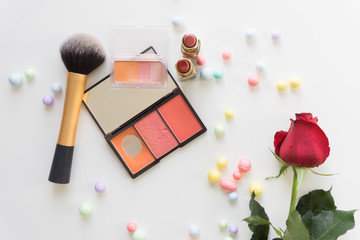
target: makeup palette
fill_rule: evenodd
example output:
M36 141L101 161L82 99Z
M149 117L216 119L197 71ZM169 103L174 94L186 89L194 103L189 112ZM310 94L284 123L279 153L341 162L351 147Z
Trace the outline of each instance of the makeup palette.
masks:
M166 70L166 87L157 89L127 88L115 89L111 87L111 82L110 75L101 80L85 91L84 103L89 112L103 133L107 141L121 161L132 178L136 177L159 162L163 158L176 149L190 142L206 131L206 128L194 110L169 72ZM150 76L149 68L159 69L160 65L154 66L149 66L146 62L146 66L130 63L121 63L121 67L134 68L126 71L132 72L134 79L144 79L138 76ZM142 52L143 55L156 53L154 49L151 47ZM146 74L139 74L139 68L146 72ZM122 71L118 71L118 74L122 75ZM114 66L115 69L120 66Z

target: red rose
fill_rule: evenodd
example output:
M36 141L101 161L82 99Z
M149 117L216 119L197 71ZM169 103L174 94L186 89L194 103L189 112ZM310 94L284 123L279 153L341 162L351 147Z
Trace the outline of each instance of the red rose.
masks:
M296 120L291 120L291 125L288 132L283 131L279 131L275 134L274 139L275 153L287 164L311 168L321 165L329 155L330 151L329 142L327 137L320 127L317 124L318 118L313 118L311 113L302 113L300 114L296 114Z

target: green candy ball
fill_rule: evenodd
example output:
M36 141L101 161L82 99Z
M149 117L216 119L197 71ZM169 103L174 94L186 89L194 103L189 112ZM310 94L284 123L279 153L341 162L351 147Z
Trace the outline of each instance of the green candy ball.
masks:
M225 131L225 127L223 125L219 124L217 125L216 125L214 130L216 135L217 136L221 136L223 135Z
M224 219L223 219L219 221L219 227L221 230L225 230L228 226L228 222Z
M32 68L27 68L24 73L25 77L29 80L33 80L34 79L36 75L36 71Z
M79 213L83 216L85 217L90 215L92 212L93 207L92 206L90 203L86 202L85 202L81 204L79 209Z
M220 69L217 69L213 71L213 75L215 79L221 79L223 77L224 73L224 71Z
M138 229L138 230L135 231L133 235L133 240L146 240L146 235L144 231Z

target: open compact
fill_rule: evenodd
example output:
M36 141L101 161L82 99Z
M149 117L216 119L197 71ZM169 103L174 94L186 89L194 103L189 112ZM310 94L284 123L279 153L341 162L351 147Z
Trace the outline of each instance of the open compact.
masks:
M161 61L156 60L156 52L153 47L149 47L132 61L121 62L120 67L115 59L113 63L114 65L112 73L96 83L85 91L83 102L89 112L104 135L106 140L119 158L132 178L134 178L156 164L163 158L176 149L190 142L206 131L206 128L190 104L174 79ZM126 87L114 88L114 74L117 74L115 78L122 83L134 83L138 84L144 82L149 88L136 87L132 88ZM152 84L162 87L152 88Z

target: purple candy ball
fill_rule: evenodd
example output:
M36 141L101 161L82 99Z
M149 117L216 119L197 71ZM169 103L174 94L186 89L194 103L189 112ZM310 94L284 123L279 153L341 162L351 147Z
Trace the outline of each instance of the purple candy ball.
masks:
M96 192L100 193L104 192L106 187L104 183L102 182L98 182L94 185L96 186L94 187Z
M232 235L236 235L238 232L238 227L235 225L230 225L228 229L230 234Z
M277 31L275 31L271 33L271 38L272 36L273 41L279 41L281 37L281 33Z
M51 96L46 96L44 97L43 97L42 101L44 105L49 106L51 106L54 102L54 98Z

